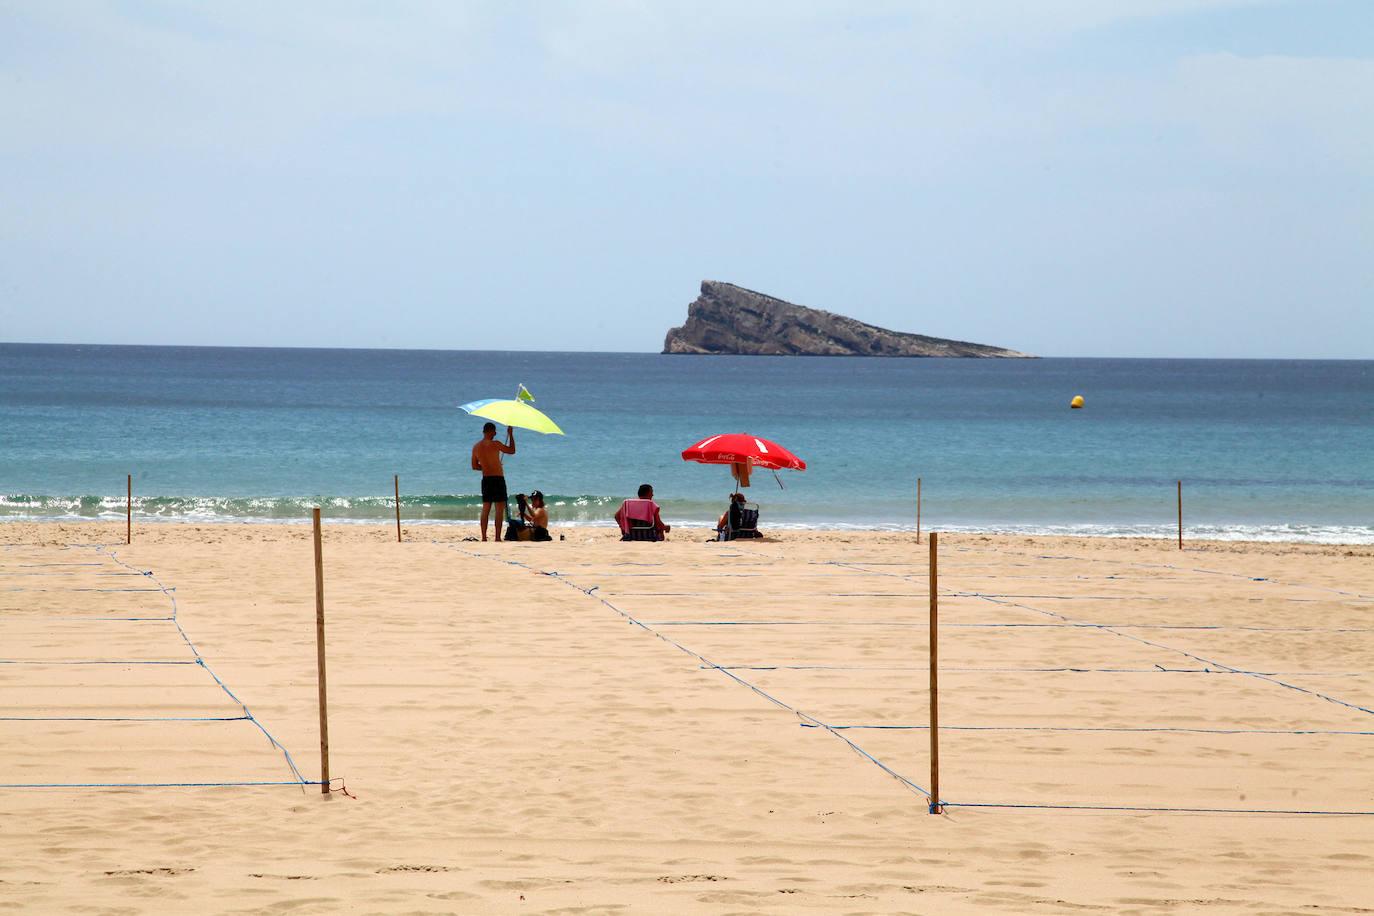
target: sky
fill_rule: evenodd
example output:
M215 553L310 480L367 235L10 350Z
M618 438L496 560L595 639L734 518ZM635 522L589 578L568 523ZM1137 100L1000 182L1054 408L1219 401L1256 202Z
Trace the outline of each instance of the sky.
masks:
M658 352L705 280L723 281L895 330L996 345L1044 356L1374 359L1374 3L1369 0L878 0L483 2L0 0L0 341L25 342Z

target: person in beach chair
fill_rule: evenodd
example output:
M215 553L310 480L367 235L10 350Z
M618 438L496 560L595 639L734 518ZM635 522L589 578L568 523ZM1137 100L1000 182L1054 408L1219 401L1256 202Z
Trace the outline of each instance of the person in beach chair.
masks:
M756 504L748 503L742 493L736 492L730 496L730 505L726 513L719 518L717 529L717 539L723 541L741 538L757 538L762 536L758 529L759 508Z
M650 541L661 541L672 528L661 520L660 508L653 500L653 487L645 483L638 488L638 498L626 499L616 512L614 517L622 532L621 541L645 540Z
M518 505L519 517L513 517L507 514L507 531L505 539L509 541L552 541L551 536L548 531L548 514L544 504L544 497L541 491L535 490L529 494L528 501L525 494L516 494L516 500Z

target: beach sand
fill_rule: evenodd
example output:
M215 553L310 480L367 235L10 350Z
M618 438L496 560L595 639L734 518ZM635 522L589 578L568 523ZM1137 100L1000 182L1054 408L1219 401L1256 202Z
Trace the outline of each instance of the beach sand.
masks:
M323 534L330 794L321 793L312 533L309 525L139 524L125 546L123 524L7 523L0 527L1 784L0 793L0 910L39 913L1082 913L1374 913L1374 547L1210 543L967 535L940 535L940 790L946 813L929 814L928 541L910 533L778 531L754 542L707 543L705 531L677 530L662 544L619 544L612 529L565 529L554 544L472 543L472 528L379 526L325 524Z

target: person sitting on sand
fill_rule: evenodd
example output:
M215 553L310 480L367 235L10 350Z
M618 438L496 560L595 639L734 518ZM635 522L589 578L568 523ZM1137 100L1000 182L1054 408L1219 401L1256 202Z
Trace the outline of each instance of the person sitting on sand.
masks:
M746 499L741 492L734 492L729 496L730 502L726 512L718 519L717 532L727 528L727 522L730 528L739 527L740 507Z
M757 512L754 513L754 522L752 527L745 529L745 508L747 501L745 495L739 492L733 492L730 497L730 504L727 510L718 520L717 533L719 539L726 540L738 537L753 538L762 536L757 527Z
M747 502L746 497L741 492L734 492L730 498L730 504L726 512L719 518L717 528L717 540L732 540L738 538L758 538L762 536L757 526L758 511L756 506L753 510L746 510Z
M536 489L529 494L529 508L527 519L531 532L531 541L552 541L548 529L548 512L545 506L545 498L541 491Z
M533 490L528 498L522 492L515 497L518 507L518 517L507 518L508 525L505 539L509 541L552 541L551 536L548 531L548 515L543 494L538 490Z
M653 532L648 537L655 540L664 540L663 536L671 530L671 526L662 521L659 507L653 500L654 493L651 485L643 484L638 489L638 498L625 500L616 512L614 517L622 532L622 540L646 539L644 535L631 535L632 530Z

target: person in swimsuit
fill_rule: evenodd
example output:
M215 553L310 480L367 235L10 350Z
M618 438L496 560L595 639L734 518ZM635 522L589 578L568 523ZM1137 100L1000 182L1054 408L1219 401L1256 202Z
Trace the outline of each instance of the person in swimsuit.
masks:
M524 493L517 493L515 497L519 510L518 517L507 517L506 541L552 541L551 536L548 531L548 513L542 492L534 489L527 499Z
M534 490L529 494L530 508L528 515L528 520L532 530L532 541L548 541L552 539L548 531L548 513L545 503L544 495L538 490Z
M741 505L746 501L742 493L736 492L730 495L730 502L726 512L719 518L717 528L718 532L728 528L739 528Z
M483 438L472 447L472 469L482 472L482 507L480 519L481 541L487 541L488 520L493 504L496 506L495 525L496 541L501 540L508 496L502 463L502 455L514 454L516 450L513 439L513 428L507 427L507 440L504 444L496 439L496 425L488 421L483 428Z

